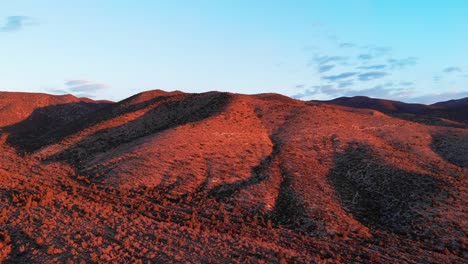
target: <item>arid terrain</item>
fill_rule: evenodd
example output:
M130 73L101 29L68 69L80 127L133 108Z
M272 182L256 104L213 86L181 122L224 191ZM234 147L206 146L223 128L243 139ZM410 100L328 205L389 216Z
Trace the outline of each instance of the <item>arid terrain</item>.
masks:
M138 94L120 102L94 101L90 99L42 94L0 92L0 263L363 263L468 263L468 98L429 105L411 104L363 97L341 98L330 101L302 101L276 94L246 95L216 92L196 94L155 90Z

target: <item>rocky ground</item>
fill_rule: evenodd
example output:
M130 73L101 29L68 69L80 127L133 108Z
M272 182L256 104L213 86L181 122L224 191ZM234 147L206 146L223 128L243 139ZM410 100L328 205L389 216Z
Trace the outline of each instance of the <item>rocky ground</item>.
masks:
M7 263L230 263L463 263L467 262L468 230L467 195L468 129L462 113L467 112L466 104L439 104L426 111L410 111L406 108L378 108L360 97L358 106L343 102L304 102L275 94L247 95L214 92L201 94L189 94L178 92L149 91L116 103L36 94L0 93L0 262Z

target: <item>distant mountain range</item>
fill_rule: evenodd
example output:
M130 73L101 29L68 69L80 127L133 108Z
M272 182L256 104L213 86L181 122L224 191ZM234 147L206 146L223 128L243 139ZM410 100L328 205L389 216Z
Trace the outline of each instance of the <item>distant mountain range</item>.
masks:
M430 105L403 103L403 102L380 99L376 99L362 96L357 96L355 97L343 97L332 100L326 102L333 104L356 108L362 108L373 109L389 115L411 118L415 120L429 119L440 122L448 122L450 126L451 121L467 124L468 122L468 97L456 100L452 100L444 102L441 102Z

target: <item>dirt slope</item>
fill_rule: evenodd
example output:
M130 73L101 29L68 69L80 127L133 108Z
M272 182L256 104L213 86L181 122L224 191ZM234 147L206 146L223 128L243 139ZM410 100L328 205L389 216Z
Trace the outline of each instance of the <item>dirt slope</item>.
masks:
M406 103L395 101L371 98L363 96L356 96L354 97L342 97L328 101L324 101L327 103L356 108L363 108L372 109L400 118L411 121L419 122L425 124L458 127L466 127L468 123L468 98L464 98L456 100L452 100L445 102L436 103L431 105L415 104Z
M68 118L73 118L72 112L68 113L60 113L60 106L70 105L77 105L78 108L81 102L82 105L89 104L102 104L111 103L106 101L96 102L87 98L80 98L70 95L55 96L46 94L36 93L8 92L0 92L0 127L3 127L14 124L24 120L32 115L37 110L43 108L55 106L56 108L50 111L56 114L62 114ZM76 109L76 113L82 113L84 109Z
M305 102L275 94L245 95L215 92L196 94L155 90L142 93L117 103L72 101L63 105L73 105L73 111L56 112L53 107L45 119L32 118L38 110L28 110L31 116L16 116L1 133L0 148L0 259L7 263L24 262L169 262L312 263L317 262L346 263L353 262L394 263L398 262L461 263L467 259L467 169L468 131L462 119L453 118L449 108L462 106L452 103L448 106L406 105L402 103L362 98L363 104L328 102ZM33 120L46 120L53 128ZM19 109L24 106L12 103Z

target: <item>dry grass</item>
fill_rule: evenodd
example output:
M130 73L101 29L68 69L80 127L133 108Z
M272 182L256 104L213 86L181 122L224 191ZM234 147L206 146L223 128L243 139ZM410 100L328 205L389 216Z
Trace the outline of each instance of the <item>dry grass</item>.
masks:
M22 134L13 130L0 130L0 203L0 263L226 263L370 263L422 262L427 263L462 263L467 259L466 167L463 160L449 153L463 153L462 144L468 133L467 129L426 125L364 110L354 110L321 103L307 103L272 94L250 96L216 93L195 95L155 91L138 95L67 123L62 117L56 122L53 112L46 118L55 129L42 135L33 153L21 153L22 147L7 139ZM32 125L25 120L16 127Z

